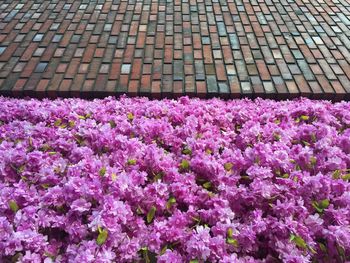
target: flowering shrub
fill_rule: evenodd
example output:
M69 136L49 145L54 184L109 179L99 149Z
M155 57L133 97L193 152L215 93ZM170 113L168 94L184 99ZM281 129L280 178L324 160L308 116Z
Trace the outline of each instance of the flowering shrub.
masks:
M350 104L303 100L278 102L258 99L253 102L249 100L224 101L217 99L208 100L188 99L153 101L143 98L123 98L118 100L107 98L103 100L86 101L78 99L54 100L21 100L0 98L0 262L43 262L265 262L345 262L350 256L350 127Z

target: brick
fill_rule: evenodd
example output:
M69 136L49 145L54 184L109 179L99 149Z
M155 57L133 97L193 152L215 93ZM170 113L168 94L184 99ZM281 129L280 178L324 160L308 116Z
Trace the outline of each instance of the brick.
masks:
M226 71L223 63L221 62L223 61L215 61L216 74L218 81L225 81L227 80Z
M137 95L138 93L139 85L139 81L135 80L131 80L129 83L128 90L128 94L133 95Z
M206 83L203 81L196 81L196 87L197 95L201 98L205 98L207 93L206 87Z
M94 56L94 53L96 49L96 45L92 44L90 44L85 51L84 54L82 61L84 63L90 63L92 60Z
M141 80L140 89L140 93L149 93L151 90L151 75L142 75Z
M258 76L253 76L249 79L251 79L252 87L252 88L254 92L255 96L264 96L262 95L266 92L264 92L264 88L263 84L261 80Z
M329 97L334 95L334 91L331 85L330 84L328 79L323 75L317 75L316 78L319 84L323 90L328 96L328 99Z
M18 92L18 91L22 92L25 85L27 81L27 79L18 79L15 84L12 90L14 91L12 92Z
M36 87L36 91L40 93L45 93L46 90L49 84L49 80L47 79L41 79Z
M295 97L296 95L300 94L300 92L296 83L297 82L291 81L286 81L286 85L289 93L291 97Z
M60 95L65 94L63 93L68 93L70 89L71 83L72 85L72 80L70 79L64 79L61 83L59 87L59 91Z
M13 2L0 5L0 70L1 94L10 94L8 90L14 90L13 94L22 94L55 97L59 95L89 97L125 93L133 95L154 93L155 98L178 96L184 94L206 97L220 96L224 98L252 97L291 98L301 95L316 98L350 99L349 5L344 1L326 2L321 4L316 1L307 2L297 1L178 1L170 2L154 1L142 3L137 1L71 1Z
M266 65L264 62L265 61L256 61L256 63L260 76L262 80L270 80L271 78L270 74Z

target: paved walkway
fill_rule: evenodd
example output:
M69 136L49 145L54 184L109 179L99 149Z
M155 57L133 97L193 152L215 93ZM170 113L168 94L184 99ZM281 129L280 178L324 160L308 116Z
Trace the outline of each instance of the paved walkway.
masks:
M338 99L350 97L350 1L292 0L227 1L217 0L157 1L153 0L135 1L112 0L22 1L0 1L0 93L5 95L58 96L75 96L92 97L123 93L146 95L156 97L186 94L204 97L220 95L224 97L259 96L278 98L289 98L301 95L317 98Z

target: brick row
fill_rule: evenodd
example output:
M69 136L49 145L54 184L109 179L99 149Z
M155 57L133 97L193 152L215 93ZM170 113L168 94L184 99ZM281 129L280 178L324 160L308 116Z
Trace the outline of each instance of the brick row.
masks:
M236 0L220 1L158 1L154 0L142 1L111 0L89 1L83 0L43 1L39 3L33 0L23 1L16 0L0 2L0 93L5 95L56 96L71 96L94 97L127 93L131 95L143 95L156 97L189 95L203 97L220 96L224 98L253 97L257 96L280 99L300 96L338 100L350 98L350 1L243 1Z

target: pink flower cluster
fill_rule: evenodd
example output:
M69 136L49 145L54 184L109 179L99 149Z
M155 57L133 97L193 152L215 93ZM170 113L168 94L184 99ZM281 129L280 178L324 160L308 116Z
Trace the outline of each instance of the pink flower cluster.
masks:
M178 100L151 101L145 98L122 98L118 100L112 98L90 101L75 99L53 100L23 100L0 98L0 262L37 262L198 262L344 262L350 259L350 104L300 99L294 101L248 100L223 101L218 99L202 100L183 97Z

